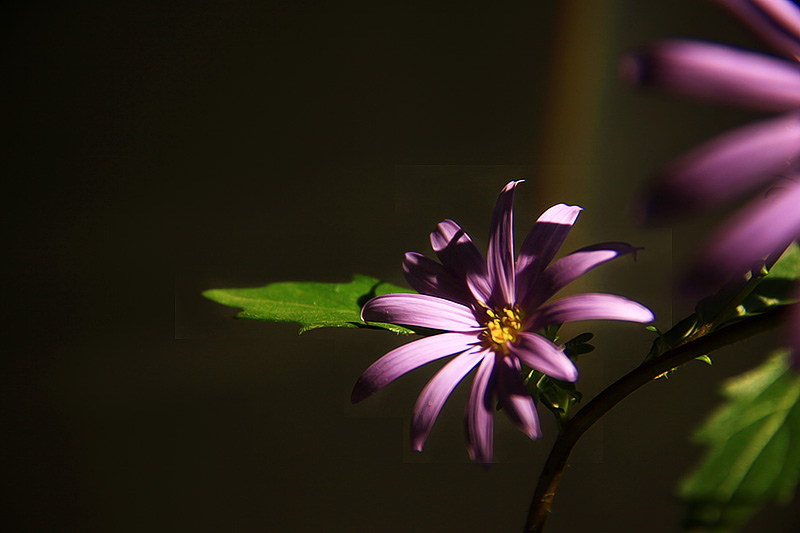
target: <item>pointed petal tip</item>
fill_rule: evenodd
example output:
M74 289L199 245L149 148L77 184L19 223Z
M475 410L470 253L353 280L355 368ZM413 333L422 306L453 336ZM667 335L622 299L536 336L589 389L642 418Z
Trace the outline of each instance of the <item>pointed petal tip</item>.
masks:
M618 295L602 293L582 293L569 296L542 306L535 317L532 317L533 322L528 329L535 330L553 324L577 321L592 320L616 320L643 323L649 323L655 319L654 314L640 303Z
M548 376L562 381L573 382L578 379L578 371L574 364L562 350L551 341L535 333L527 332L521 332L518 337L517 344L513 346L512 354L529 367L539 371Z
M503 187L502 192L506 192L514 188L525 181L526 180L522 178L517 180L512 180L510 181Z
M579 373L576 367L573 366L572 368L567 370L566 372L567 372L565 381L570 382L568 383L573 383L577 381L579 377Z
M579 206L560 203L549 208L537 219L537 223L549 223L563 225L573 225L583 208Z
M537 440L542 437L542 433L540 429L538 427L536 428L528 428L522 432L530 439L533 440Z
M374 391L370 389L368 382L363 379L364 378L359 378L352 391L351 394L350 400L353 405L360 402L373 394Z
M461 229L457 223L451 219L445 219L437 224L436 228L445 231L451 231L455 232Z
M655 317L654 313L647 308L643 306L641 306L642 308L642 312L640 322L643 323L649 323L654 321Z
M622 320L646 324L655 321L655 314L648 308L641 304L623 297L624 299L628 301L626 315Z
M375 299L374 297L366 301L363 306L362 304L360 315L360 319L364 322L369 324L369 320L364 316L369 313L371 309L371 305Z
M362 320L366 321L417 326L446 331L468 331L480 326L477 321L472 311L467 305L436 296L413 293L394 293L377 296L365 304L361 312Z

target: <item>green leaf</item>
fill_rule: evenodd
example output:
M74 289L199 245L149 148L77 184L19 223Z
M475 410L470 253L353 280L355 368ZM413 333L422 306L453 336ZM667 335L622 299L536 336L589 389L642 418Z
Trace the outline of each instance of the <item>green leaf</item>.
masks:
M587 343L594 337L594 333L587 332L578 335L568 341L564 345L564 352L573 362L577 360L579 356L589 353L595 350L595 346Z
M794 242L782 255L760 282L742 303L737 310L740 316L747 316L764 312L769 308L778 305L785 305L794 303L794 293L793 289L800 278L800 246Z
M769 271L768 277L796 280L800 279L800 246L797 242L793 242L787 249Z
M705 423L696 433L695 440L708 446L705 457L681 484L679 492L688 505L687 526L694 531L721 532L736 531L757 511L767 503L786 503L790 501L800 475L800 374L789 369L787 353L779 352L757 368L728 381L722 391L727 400Z
M259 288L215 289L204 291L203 296L221 304L242 309L235 317L278 322L290 322L302 325L298 333L321 327L344 327L349 328L364 327L381 328L400 334L412 334L416 331L397 325L380 323L366 324L360 317L361 307L371 298L382 294L415 292L367 276L355 274L350 283L286 282L273 283Z
M582 393L576 389L575 384L554 379L538 371L531 371L526 380L526 388L537 403L544 406L553 413L560 428L569 420L571 409L581 402Z

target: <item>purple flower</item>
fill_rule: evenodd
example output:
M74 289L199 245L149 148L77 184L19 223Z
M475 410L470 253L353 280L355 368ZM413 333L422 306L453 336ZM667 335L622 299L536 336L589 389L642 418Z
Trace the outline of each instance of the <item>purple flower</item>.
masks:
M541 435L534 401L526 391L521 375L523 364L558 380L573 382L579 377L577 369L561 348L536 332L548 326L579 320L601 319L624 320L645 323L653 320L653 314L640 304L616 295L591 293L570 296L545 304L557 291L589 270L611 259L638 250L625 243L611 242L582 248L550 264L579 213L581 207L558 204L547 210L538 220L524 241L515 262L512 222L513 191L521 181L512 181L505 186L498 199L492 218L487 260L483 258L467 234L452 220L444 220L431 235L431 244L441 264L418 253L407 253L402 267L409 284L421 294L391 294L374 298L361 309L364 321L385 322L443 330L439 334L411 342L386 354L367 369L355 385L351 398L353 403L361 401L403 374L432 361L455 355L427 384L416 402L411 425L411 447L420 451L444 403L458 383L477 366L465 413L468 450L472 460L487 463L492 459L492 415L498 403L515 424L533 440Z
M733 14L783 58L755 53L717 44L688 40L670 40L658 42L624 58L621 63L622 75L635 83L697 100L783 114L745 126L709 140L680 157L663 169L644 197L642 217L651 222L668 220L681 213L718 206L749 193L757 193L751 203L710 236L699 259L687 277L687 287L694 293L697 289L717 287L732 276L742 274L764 262L766 256L778 254L800 236L800 6L788 0L714 0ZM800 334L786 336L800 364ZM800 310L795 309L790 328L800 330Z

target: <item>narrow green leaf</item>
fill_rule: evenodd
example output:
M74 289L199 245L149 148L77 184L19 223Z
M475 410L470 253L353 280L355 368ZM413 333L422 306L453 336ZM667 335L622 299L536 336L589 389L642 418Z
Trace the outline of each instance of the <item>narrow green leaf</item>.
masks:
M742 304L737 311L742 316L747 316L763 312L772 306L790 304L794 302L794 288L800 277L800 247L794 242L782 255Z
M687 525L694 531L722 532L738 530L754 513L767 503L785 503L790 500L800 476L800 374L788 369L787 353L777 353L759 367L729 381L722 391L727 400L705 423L696 433L695 439L708 447L706 454L698 466L685 478L680 487L680 495L688 504Z
M391 324L375 323L366 324L360 317L361 307L371 298L385 293L414 292L367 276L355 274L350 283L290 282L279 282L256 288L216 289L204 291L203 296L221 304L242 309L235 317L278 322L288 322L300 324L299 333L322 327L344 327L348 328L365 327L381 328L400 334L410 334L415 332L404 327Z

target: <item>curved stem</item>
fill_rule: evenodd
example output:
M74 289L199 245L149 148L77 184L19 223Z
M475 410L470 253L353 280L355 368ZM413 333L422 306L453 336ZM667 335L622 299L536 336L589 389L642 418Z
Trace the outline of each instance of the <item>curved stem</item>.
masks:
M648 383L660 375L672 369L725 346L778 326L785 313L784 305L759 315L709 333L701 337L671 349L655 359L647 361L619 379L601 392L576 413L565 425L564 429L556 440L540 476L529 511L525 529L526 532L542 532L560 478L573 448L583 434L596 422L617 404L644 384Z

